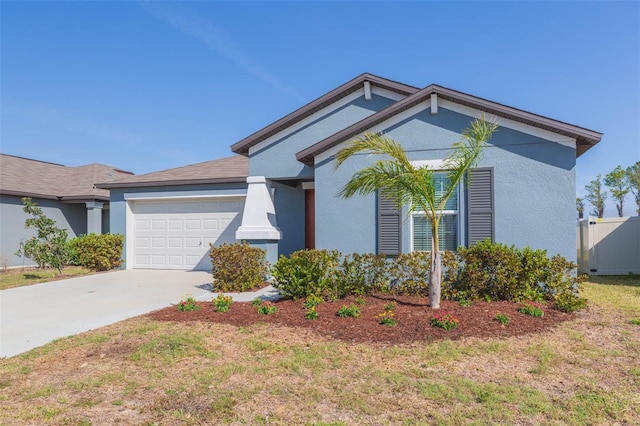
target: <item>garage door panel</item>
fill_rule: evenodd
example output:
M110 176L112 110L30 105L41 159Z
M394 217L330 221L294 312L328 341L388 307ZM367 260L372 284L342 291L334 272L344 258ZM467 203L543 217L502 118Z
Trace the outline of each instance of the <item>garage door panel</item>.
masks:
M182 200L158 202L134 201L130 207L135 216L133 222L135 268L182 269L210 270L211 266L208 251L210 243L216 246L235 241L235 232L240 225L242 216L243 200L228 200L188 201Z
M202 228L200 219L187 219L185 225L186 225L184 229L193 231L194 230L199 230Z
M183 230L183 220L181 219L169 219L168 222L168 229L171 231L179 231Z

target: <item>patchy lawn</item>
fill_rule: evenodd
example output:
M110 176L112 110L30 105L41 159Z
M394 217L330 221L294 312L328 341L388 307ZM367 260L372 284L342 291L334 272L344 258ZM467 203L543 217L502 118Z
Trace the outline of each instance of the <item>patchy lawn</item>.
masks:
M183 322L157 321L147 315L58 341L16 357L0 360L0 424L185 424L325 424L342 425L377 424L468 424L489 423L530 425L543 424L640 424L640 326L629 323L640 316L640 276L621 283L586 283L584 294L594 298L587 309L539 334L492 338L466 338L404 344L354 343L323 336L313 330L261 322L241 326L205 321Z
M90 270L76 266L68 266L63 269L63 275L59 275L57 269L42 269L32 268L8 269L0 272L0 290L31 285L46 282L70 278L78 276L87 275L93 273Z

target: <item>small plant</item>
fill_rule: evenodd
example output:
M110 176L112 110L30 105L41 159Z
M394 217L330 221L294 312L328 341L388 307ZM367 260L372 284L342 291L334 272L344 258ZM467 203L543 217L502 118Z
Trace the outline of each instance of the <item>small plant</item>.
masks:
M396 306L395 302L390 302L384 306L384 311L394 311L396 307Z
M555 304L558 309L563 312L574 312L585 308L587 304L587 300L586 299L575 294L570 292L565 292L557 295L555 299Z
M544 314L543 307L540 303L529 301L524 303L524 306L519 309L519 312L534 317L542 317Z
M459 319L451 313L443 312L438 314L431 318L430 324L435 327L439 327L445 330L449 330L458 327L459 323Z
M303 304L304 308L308 310L308 309L317 307L319 304L323 302L323 298L313 295L311 295L306 298L304 305Z
M352 304L348 306L344 305L340 308L336 314L338 316L342 318L347 317L351 317L355 318L359 317L360 313L360 309L357 305L353 304Z
M267 315L275 314L277 310L276 306L272 303L268 301L263 301L258 307L258 313L262 314Z
M216 308L217 312L219 312L223 313L228 311L233 301L232 297L230 296L225 296L224 294L220 293L212 302L213 304Z
M471 304L470 300L466 299L461 299L457 301L461 307L467 307L471 306Z
M355 303L360 306L363 306L365 303L365 299L362 297L358 297L355 299Z
M640 325L640 319L633 319L629 321L630 324L635 325Z
M256 308L260 306L262 302L262 300L260 298L256 297L251 303L252 307L254 307Z
M495 319L501 323L502 325L506 325L509 324L510 320L510 319L507 315L502 313L498 313L497 315L496 313Z
M394 326L398 323L394 317L395 314L393 309L388 310L386 309L388 305L386 306L385 307L385 311L377 315L378 320L379 324L384 325L390 326Z
M196 311L200 309L200 307L197 303L195 299L190 295L185 295L185 299L181 300L179 304L177 306L178 311L182 312L191 311Z
M312 306L308 308L307 308L305 312L305 318L310 320L314 320L318 318L318 314L316 308L316 306Z

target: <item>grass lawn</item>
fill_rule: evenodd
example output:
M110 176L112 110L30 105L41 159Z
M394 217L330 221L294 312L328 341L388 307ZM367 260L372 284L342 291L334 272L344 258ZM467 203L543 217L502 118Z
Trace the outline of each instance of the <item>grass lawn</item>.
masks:
M349 425L372 424L524 424L640 424L640 326L629 321L640 318L640 277L597 278L584 285L584 294L591 300L588 308L552 331L540 335L486 340L470 339L396 346L346 343L325 339L309 331L258 324L243 328L215 323L179 323L155 322L144 316L52 343L13 358L0 360L0 424L100 425L105 424L167 425L236 424L284 424Z
M59 275L57 269L37 269L33 268L25 269L8 269L0 272L0 290L31 285L34 284L79 276L91 274L93 272L82 267L72 266L68 266L63 269L63 275Z

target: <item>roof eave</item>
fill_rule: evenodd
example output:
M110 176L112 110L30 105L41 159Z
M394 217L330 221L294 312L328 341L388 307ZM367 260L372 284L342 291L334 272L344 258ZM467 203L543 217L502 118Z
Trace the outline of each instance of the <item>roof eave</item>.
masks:
M99 183L95 185L97 188L106 189L129 188L151 187L172 186L198 185L207 184L232 183L246 183L247 176L242 176L238 177L218 178L196 179L180 179L144 182L117 182Z
M364 73L348 82L307 104L268 126L256 132L231 146L231 150L238 154L247 156L250 148L260 142L281 131L343 97L357 90L366 80L375 85L407 96L417 92L419 89L415 87L391 80L386 79L368 73Z
M561 134L572 137L576 139L576 158L601 141L603 134L595 131L583 128L546 117L528 112L436 85L430 85L409 96L333 135L303 150L299 151L296 155L297 160L309 166L313 166L315 156L365 131L395 115L416 105L426 100L434 93L446 100L468 106L492 114Z

